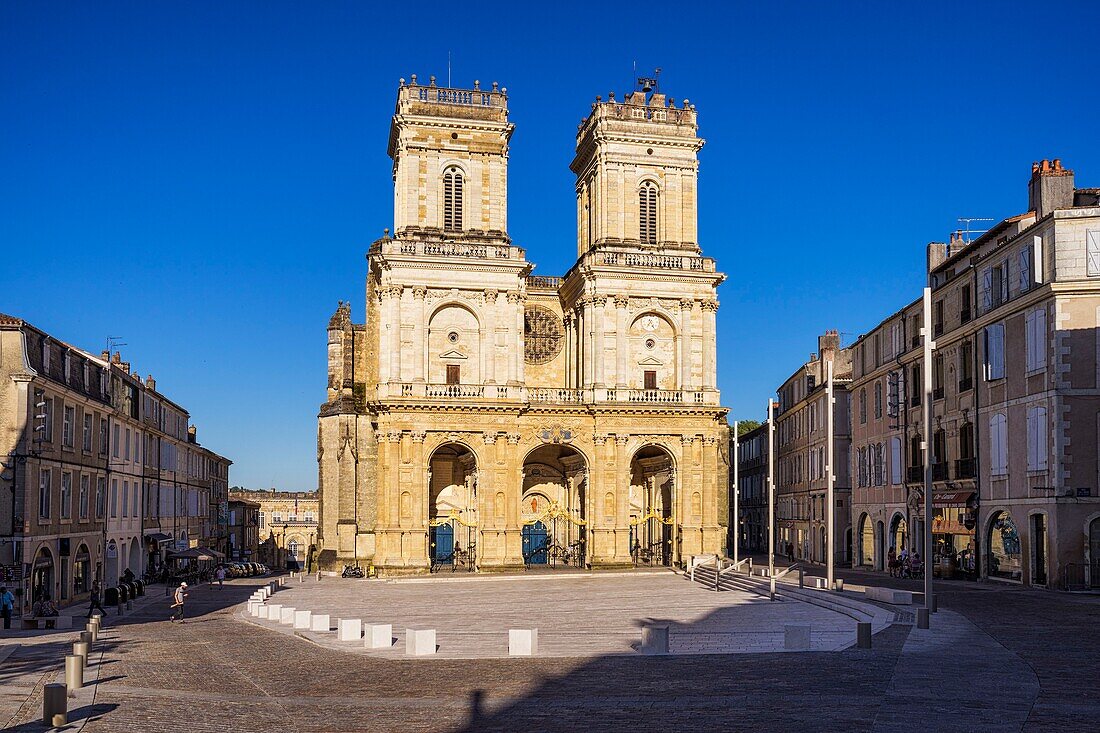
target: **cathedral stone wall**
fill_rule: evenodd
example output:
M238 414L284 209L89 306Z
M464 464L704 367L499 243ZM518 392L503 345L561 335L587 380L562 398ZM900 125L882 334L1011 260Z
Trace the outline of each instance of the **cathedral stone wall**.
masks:
M511 241L506 228L508 143L511 133L505 89L450 89L417 83L401 84L390 139L395 188L395 232L373 243L368 254L365 324L355 325L349 304L342 303L329 323L328 394L318 420L322 566L335 569L348 562L372 563L381 573L427 572L432 566L459 562L487 572L552 561L596 567L683 563L691 554L720 552L725 539L728 431L715 380L715 290L724 277L696 243L695 183L699 148L694 109L656 94L632 93L624 102L598 101L580 131L573 168L578 178L578 263L563 277L534 276L525 251Z

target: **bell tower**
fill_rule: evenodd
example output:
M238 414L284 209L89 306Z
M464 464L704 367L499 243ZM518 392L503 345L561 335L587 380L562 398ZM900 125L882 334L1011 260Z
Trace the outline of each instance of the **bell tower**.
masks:
M634 246L656 252L671 250L697 252L697 193L698 153L705 141L697 136L696 109L686 100L677 108L675 101L656 91L656 79L643 79L620 103L611 92L607 101L597 97L590 114L578 127L576 153L570 168L576 176L578 257L605 245Z
M477 240L507 242L507 163L509 142L514 126L508 120L507 93L494 82L489 90L483 90L477 80L471 89L437 87L434 75L427 86L419 84L414 74L409 84L402 78L390 131L388 153L393 161L394 197L394 230L397 237L413 237L421 233L451 241Z

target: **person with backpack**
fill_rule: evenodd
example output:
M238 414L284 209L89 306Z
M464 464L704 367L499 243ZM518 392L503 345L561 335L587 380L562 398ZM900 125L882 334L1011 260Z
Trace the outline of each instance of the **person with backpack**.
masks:
M90 592L87 618L91 618L93 611L98 609L103 617L107 617L107 613L101 604L102 588L102 583L97 579L93 581Z
M11 618L13 613L15 600L14 595L4 586L0 586L0 614L3 618L3 629L11 629Z

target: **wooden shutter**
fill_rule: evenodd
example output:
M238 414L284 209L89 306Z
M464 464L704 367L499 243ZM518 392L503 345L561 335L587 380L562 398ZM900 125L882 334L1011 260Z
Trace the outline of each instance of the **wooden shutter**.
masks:
M644 383L644 389L649 390L653 390L657 389L656 371L652 370L645 370L643 375Z
M1089 230L1087 233L1087 276L1092 277L1100 277L1100 230Z
M460 384L460 365L454 364L448 364L446 367L446 383L450 385L455 385Z

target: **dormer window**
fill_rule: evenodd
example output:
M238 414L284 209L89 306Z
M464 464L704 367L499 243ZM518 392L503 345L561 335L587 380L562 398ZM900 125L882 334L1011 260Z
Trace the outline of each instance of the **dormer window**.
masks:
M464 179L462 171L453 165L445 170L443 184L443 207L444 229L448 231L460 231L463 227L463 189Z
M639 239L642 244L657 244L658 240L657 223L657 205L658 189L656 184L651 181L644 181L639 190Z

